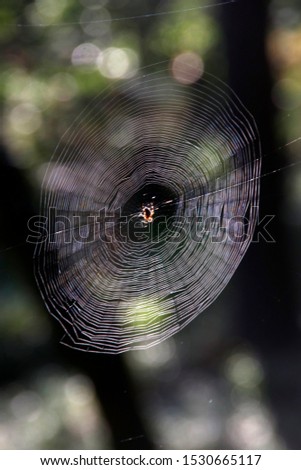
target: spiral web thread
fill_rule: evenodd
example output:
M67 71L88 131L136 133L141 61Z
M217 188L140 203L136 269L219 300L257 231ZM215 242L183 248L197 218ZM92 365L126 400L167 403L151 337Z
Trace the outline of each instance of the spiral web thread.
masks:
M179 85L162 72L141 76L96 98L81 114L63 137L48 167L44 180L41 199L42 215L46 217L49 237L37 246L35 254L35 273L37 282L48 310L61 324L65 331L63 343L78 349L96 352L117 353L154 345L176 333L211 304L222 291L236 270L251 240L257 218L261 156L259 139L254 121L233 92L216 78L205 74L194 86ZM143 208L151 203L155 209L152 223L143 220ZM54 209L56 218L54 223L49 214Z

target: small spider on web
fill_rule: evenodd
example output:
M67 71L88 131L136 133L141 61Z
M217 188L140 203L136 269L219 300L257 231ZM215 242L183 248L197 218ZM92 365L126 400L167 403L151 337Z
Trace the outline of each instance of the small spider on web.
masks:
M150 203L142 206L142 210L139 214L140 217L143 217L143 221L145 224L153 222L153 217L155 213L155 207L153 203Z

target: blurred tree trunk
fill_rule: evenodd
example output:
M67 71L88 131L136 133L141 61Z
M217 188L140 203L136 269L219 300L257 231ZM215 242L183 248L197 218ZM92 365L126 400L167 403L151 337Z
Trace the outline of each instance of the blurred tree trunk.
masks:
M267 243L261 237L259 243L252 243L240 270L240 279L238 289L244 294L237 298L238 316L244 336L262 349L289 344L295 335L296 329L293 284L291 277L288 253L290 244L281 215L281 205L283 194L283 172L267 176L261 180L260 221L267 215L275 215L274 220L267 227L276 243ZM225 5L222 9L222 21L229 66L229 85L236 92L243 103L254 117L258 127L263 149L263 158L262 175L285 165L284 154L275 150L279 144L276 140L273 129L274 111L271 99L272 80L265 51L265 44L267 29L268 2L264 0L242 0L231 5Z
M276 243L267 243L262 239L257 243L252 243L235 279L234 286L236 293L236 311L235 316L240 326L240 333L260 355L265 371L265 385L268 398L277 421L279 433L285 440L289 449L300 449L299 422L300 410L300 380L295 379L301 375L298 363L299 351L299 340L294 283L292 276L290 248L295 245L294 234L290 234L282 221L281 206L284 189L282 171L261 179L260 219L269 214L275 215L275 219L268 227ZM222 9L222 24L228 57L229 69L229 84L255 118L258 126L263 148L263 174L285 166L284 152L275 151L279 145L273 130L274 109L271 100L272 81L265 50L265 43L267 31L268 7L269 2L262 0L242 0L230 5L225 5Z

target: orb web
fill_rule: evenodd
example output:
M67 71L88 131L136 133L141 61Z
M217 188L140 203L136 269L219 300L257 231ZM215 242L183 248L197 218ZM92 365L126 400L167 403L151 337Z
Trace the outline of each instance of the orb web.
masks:
M251 241L257 218L261 156L259 138L254 120L234 93L218 79L206 74L194 85L178 84L164 72L155 72L113 87L110 92L99 96L83 111L63 137L50 161L43 183L41 198L41 214L47 222L48 236L37 246L35 254L35 273L37 282L48 310L61 324L65 332L62 342L72 347L95 352L116 353L155 345L180 330L212 303L225 287L236 270Z

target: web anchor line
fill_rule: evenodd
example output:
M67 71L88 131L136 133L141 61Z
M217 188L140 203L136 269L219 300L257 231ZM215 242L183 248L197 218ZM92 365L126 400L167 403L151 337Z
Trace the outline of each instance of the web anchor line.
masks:
M43 23L31 24L17 23L16 27L23 28L45 28L54 27L75 25L88 24L102 24L114 22L130 21L133 20L146 19L156 17L172 15L179 14L189 13L201 10L232 4L237 2L237 0L226 0L223 2L214 3L191 8L174 10L143 14L134 16L118 17L107 19L94 20L90 21L72 22L50 23L49 24ZM13 24L10 26L14 26Z

